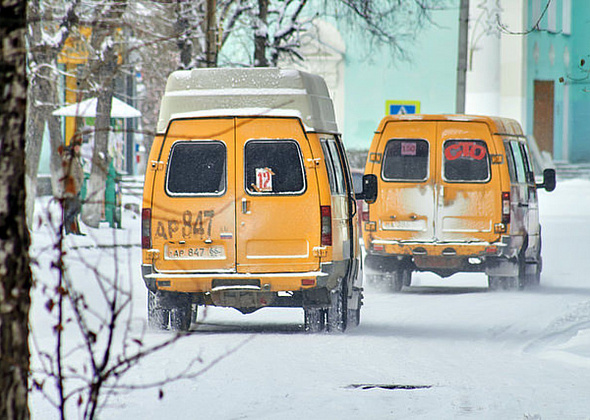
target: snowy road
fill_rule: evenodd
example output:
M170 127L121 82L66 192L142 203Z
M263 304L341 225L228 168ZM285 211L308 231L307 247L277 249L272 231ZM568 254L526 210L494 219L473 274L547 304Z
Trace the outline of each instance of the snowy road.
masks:
M536 290L488 292L484 275L467 274L444 280L430 274L414 274L413 286L398 295L367 289L360 327L342 334L307 335L302 329L303 311L291 309L267 309L245 316L234 310L208 308L203 323L171 348L148 358L125 377L125 381L136 384L181 373L194 358L201 358L195 370L206 369L194 379L178 381L163 387L163 398L158 399L158 389L139 390L111 397L99 417L106 419L204 418L225 419L547 419L590 419L590 188L590 181L575 180L562 182L553 194L540 193L541 219L543 225L544 269L541 287ZM133 328L140 330L145 316L145 294L139 273L139 248L127 248L124 260L138 269L130 270L134 307ZM46 329L45 313L38 303L33 310L32 323L39 347L52 347L52 333ZM33 397L32 410L34 420L56 418L37 392ZM157 342L167 333L149 332L146 338ZM139 235L138 221L127 222L128 230ZM90 257L96 249L78 248ZM36 238L36 249L40 248L44 238ZM44 274L43 263L36 273ZM78 417L74 407L72 418Z

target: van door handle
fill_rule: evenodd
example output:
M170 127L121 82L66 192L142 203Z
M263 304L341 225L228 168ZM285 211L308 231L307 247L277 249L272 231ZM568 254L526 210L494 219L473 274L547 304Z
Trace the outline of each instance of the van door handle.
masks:
M518 207L529 207L529 204L527 203L520 203L519 202Z
M244 198L242 198L242 213L245 214L249 214L250 212L250 204L248 200Z

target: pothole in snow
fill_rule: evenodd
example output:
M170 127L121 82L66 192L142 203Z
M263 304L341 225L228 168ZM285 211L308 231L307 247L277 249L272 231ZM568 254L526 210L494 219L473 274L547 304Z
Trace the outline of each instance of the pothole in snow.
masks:
M427 389L433 387L430 385L417 385L395 384L351 384L345 388L352 389L357 389L366 390L375 389L398 390L408 390L423 389Z

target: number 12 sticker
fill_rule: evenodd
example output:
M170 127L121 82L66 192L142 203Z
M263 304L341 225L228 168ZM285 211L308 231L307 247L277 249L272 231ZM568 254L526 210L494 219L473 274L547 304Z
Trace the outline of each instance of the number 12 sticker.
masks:
M256 190L260 192L272 192L272 181L274 173L271 168L266 167L264 168L256 168Z

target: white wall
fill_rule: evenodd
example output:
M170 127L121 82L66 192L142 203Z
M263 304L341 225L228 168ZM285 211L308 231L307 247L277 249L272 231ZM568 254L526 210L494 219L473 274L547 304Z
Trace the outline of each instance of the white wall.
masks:
M509 34L499 29L498 16L503 26L510 32L522 32L524 29L526 0L502 0L499 8L496 0L471 0L470 5L469 48L470 59L468 61L466 101L466 113L503 116L516 119L524 126L526 125L525 98L525 36Z

